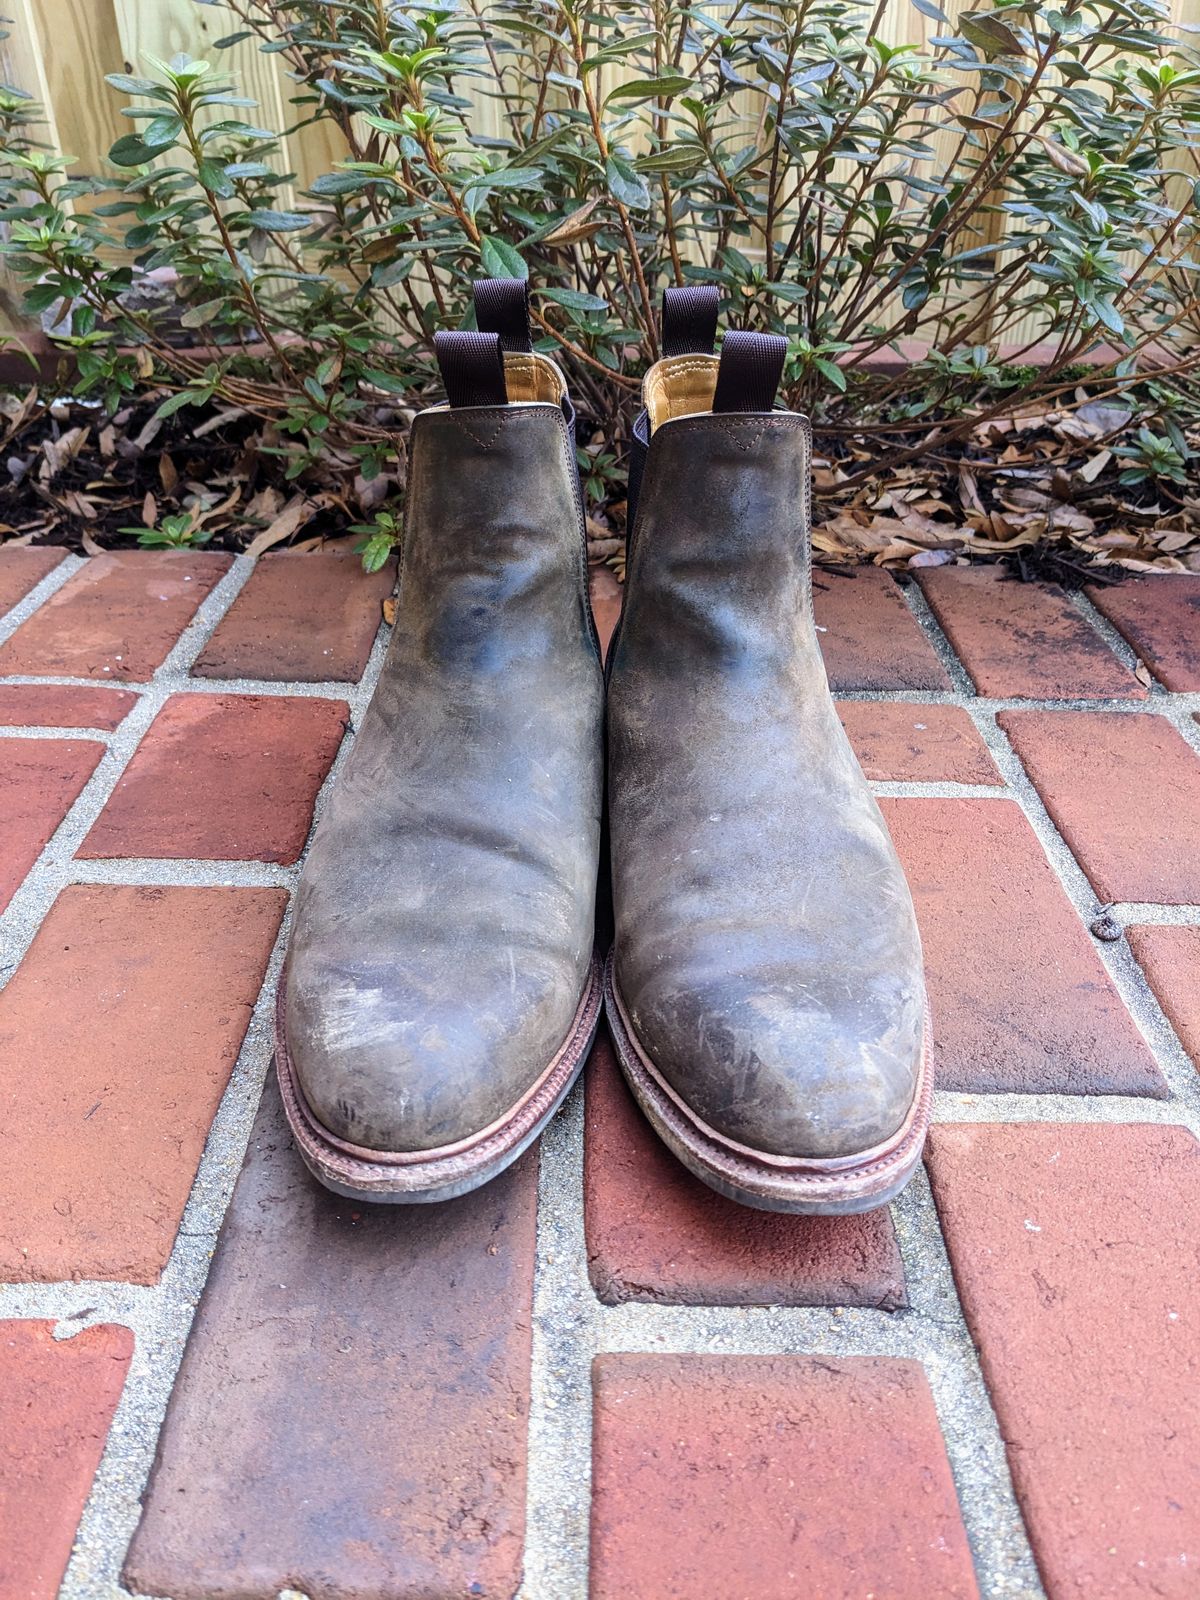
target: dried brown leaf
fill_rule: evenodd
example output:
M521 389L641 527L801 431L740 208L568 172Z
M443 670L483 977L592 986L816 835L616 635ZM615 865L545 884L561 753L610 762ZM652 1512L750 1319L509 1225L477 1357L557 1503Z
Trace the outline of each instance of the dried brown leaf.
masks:
M257 535L246 548L245 553L250 556L256 556L289 538L314 515L317 509L316 504L303 494L296 494L268 526Z
M542 243L546 245L564 245L574 243L589 237L602 226L602 221L590 222L591 217L600 203L599 197L594 197L571 213L553 230L543 238Z

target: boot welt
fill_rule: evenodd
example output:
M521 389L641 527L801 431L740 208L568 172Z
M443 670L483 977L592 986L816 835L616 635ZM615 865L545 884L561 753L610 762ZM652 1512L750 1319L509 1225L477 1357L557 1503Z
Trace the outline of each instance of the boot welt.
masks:
M839 1215L869 1211L885 1205L901 1191L919 1163L932 1111L933 1073L929 1059L930 1017L926 1006L923 1047L916 1092L903 1124L888 1140L866 1151L839 1158L792 1158L753 1150L726 1138L700 1119L663 1077L639 1043L616 989L611 954L605 973L606 1011L623 1074L648 1121L671 1151L686 1167L719 1193L752 1208L808 1215Z
M287 974L281 977L277 998L275 1032L275 1062L284 1109L299 1152L310 1172L329 1190L349 1198L378 1203L431 1203L451 1199L481 1186L514 1162L544 1129L576 1080L590 1048L599 1020L603 989L600 961L593 957L583 994L568 1038L525 1095L499 1120L468 1139L450 1145L413 1152L383 1152L344 1142L320 1123L307 1103L288 1053L283 1023Z

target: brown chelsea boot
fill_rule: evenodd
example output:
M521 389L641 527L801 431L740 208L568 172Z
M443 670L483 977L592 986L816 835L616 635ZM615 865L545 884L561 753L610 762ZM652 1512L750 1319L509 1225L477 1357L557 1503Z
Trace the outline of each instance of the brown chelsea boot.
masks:
M812 616L810 578L810 424L802 415L772 409L787 345L774 336L730 333L714 358L716 292L667 291L663 358L647 374L631 493L631 534L623 615L609 655L608 796L615 931L605 998L623 1070L645 1114L674 1153L711 1187L751 1207L831 1215L871 1209L894 1197L919 1162L932 1096L922 955L910 892L885 824L839 721L827 684Z
M436 347L450 404L418 414L412 429L405 532L395 630L375 693L323 816L303 871L279 997L276 1060L285 1108L302 1157L321 1183L343 1195L388 1202L438 1201L472 1189L506 1167L540 1132L575 1080L597 1025L601 987L593 946L602 789L602 670L586 589L585 534L569 401L559 369L530 347L524 285L502 281L476 285L478 332L439 334Z

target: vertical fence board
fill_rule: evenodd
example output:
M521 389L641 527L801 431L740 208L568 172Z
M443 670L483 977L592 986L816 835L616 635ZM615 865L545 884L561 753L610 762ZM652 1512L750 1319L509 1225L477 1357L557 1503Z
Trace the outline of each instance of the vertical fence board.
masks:
M56 149L62 148L37 27L34 0L11 0L4 10L8 37L0 45L0 70L8 83L27 94L41 105L45 124L44 128L36 130L41 140Z
M255 100L258 110L242 112L215 107L204 120L215 121L237 116L273 130L287 127L287 114L275 57L263 55L253 37L229 48L216 50L215 41L244 29L236 15L222 6L197 4L195 0L113 0L117 28L128 69L136 75L146 73L148 55L167 62L180 53L208 61L221 73L231 79L237 92ZM290 193L280 191L279 204L285 207L291 202ZM285 158L291 163L292 153L284 140Z
M105 74L119 72L124 68L111 0L36 0L34 11L48 103L54 107L61 153L72 158L72 174L99 176L105 173L108 148L120 135L132 131L132 124L118 114L126 100L104 82Z
M115 71L145 72L145 53L167 60L181 52L210 60L234 79L239 91L257 100L260 110L246 115L264 126L285 131L285 157L302 191L348 153L336 129L327 122L296 129L307 110L291 103L299 90L289 77L283 57L263 54L252 37L225 51L213 51L214 40L242 29L237 17L224 7L190 0L11 0L10 38L0 46L0 70L8 80L44 105L44 142L73 157L74 173L104 175L108 145L133 125L119 115L124 98L104 85L103 74ZM926 44L940 32L940 25L923 15L911 0L889 0L880 13L880 35L888 44ZM508 131L501 99L467 79L461 86L479 108L473 131L493 137ZM974 342L986 339L994 325L1007 345L1032 340L1047 331L1028 316L1009 326L998 309L993 324L983 323ZM935 165L949 157L960 135L949 117L941 117L929 131ZM1200 26L1200 0L1172 0L1176 25ZM753 107L748 96L737 96L733 110L746 119L745 136L753 136ZM600 76L606 92L632 73L616 66ZM486 37L488 0L467 0ZM979 0L942 0L951 21ZM751 256L760 256L761 236L739 243ZM885 308L879 320L887 326L902 320L895 308ZM987 239L999 240L1004 219L991 220ZM286 207L293 197L281 192L279 202ZM789 219L781 219L781 232L791 231Z

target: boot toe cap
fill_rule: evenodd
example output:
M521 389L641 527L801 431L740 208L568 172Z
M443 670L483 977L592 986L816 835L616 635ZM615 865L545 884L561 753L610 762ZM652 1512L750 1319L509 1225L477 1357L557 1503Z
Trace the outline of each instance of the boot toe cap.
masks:
M546 1070L568 1035L579 1002L563 973L529 990L500 988L481 1003L464 1003L460 986L444 981L432 994L375 974L289 975L284 1031L291 1067L312 1114L333 1137L365 1149L394 1154L430 1152L471 1139L505 1120Z
M704 990L663 983L645 986L626 1008L638 1042L650 1061L688 1108L716 1134L747 1149L793 1159L833 1159L861 1154L891 1139L903 1126L918 1088L924 1042L924 993L921 984L883 983L863 988L857 994L832 996L809 985L742 982L732 979Z

